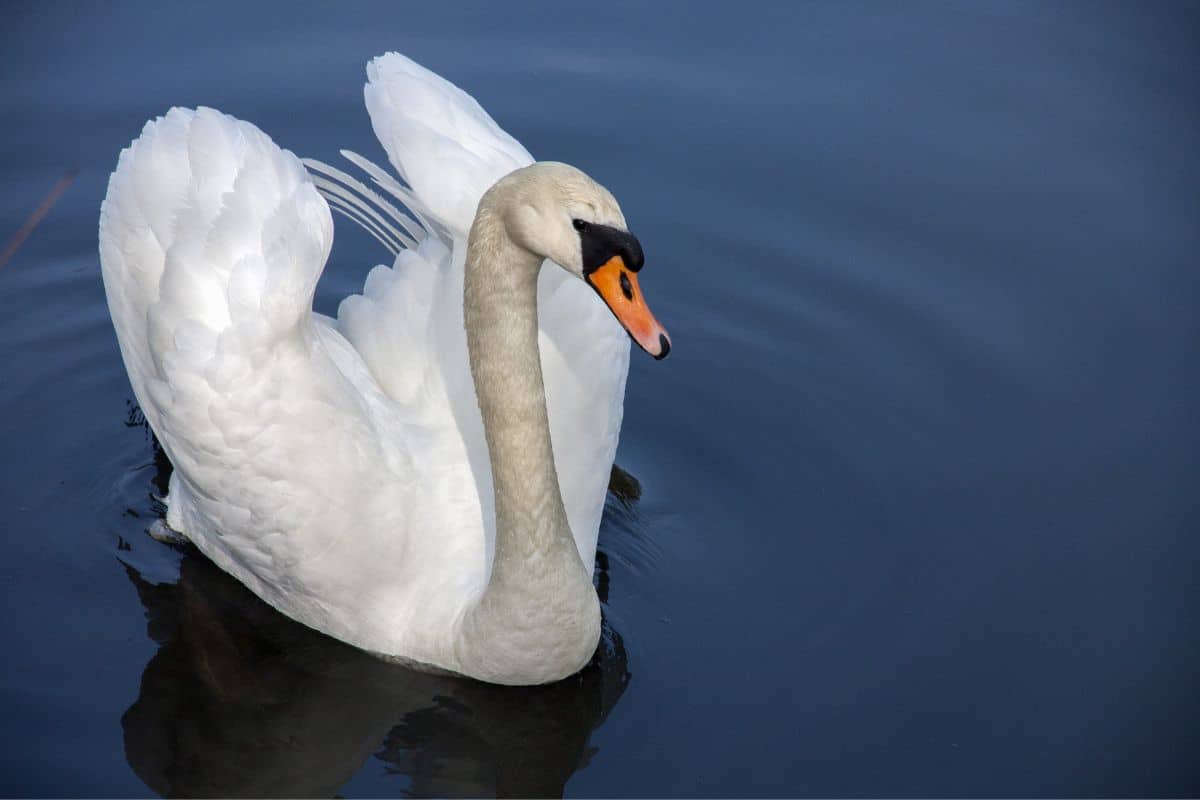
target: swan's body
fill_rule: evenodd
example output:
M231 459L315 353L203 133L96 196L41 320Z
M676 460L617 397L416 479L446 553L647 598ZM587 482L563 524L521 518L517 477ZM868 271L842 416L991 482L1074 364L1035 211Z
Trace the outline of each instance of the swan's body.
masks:
M393 266L372 269L362 294L346 298L334 320L311 312L312 294L333 242L329 208L298 160L253 126L211 110L171 110L122 153L101 213L100 242L105 288L123 356L137 399L174 465L166 521L259 596L294 619L369 651L503 683L538 683L566 676L586 664L599 636L599 607L591 582L598 526L620 426L629 348L625 331L584 280L586 265L552 216L562 210L619 231L625 224L611 195L571 167L537 163L463 92L395 53L372 62L366 94L373 125L392 161L413 187L411 193L383 179L426 223L426 231L413 226Z

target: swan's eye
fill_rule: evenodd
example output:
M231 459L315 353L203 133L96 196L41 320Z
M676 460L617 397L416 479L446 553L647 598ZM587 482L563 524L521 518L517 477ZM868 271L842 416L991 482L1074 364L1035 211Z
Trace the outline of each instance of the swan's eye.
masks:
M575 230L582 232L588 227L588 223L580 219L573 219L572 224Z

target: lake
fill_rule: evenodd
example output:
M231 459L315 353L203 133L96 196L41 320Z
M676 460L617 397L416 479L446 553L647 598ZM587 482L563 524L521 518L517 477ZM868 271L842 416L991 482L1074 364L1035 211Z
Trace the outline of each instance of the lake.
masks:
M937 4L752 3L556 4L8 4L0 14L0 248L58 185L58 199L0 269L0 508L3 532L0 791L14 795L919 795L1194 795L1199 793L1200 425L1200 61L1193 5L1029 2ZM105 306L97 253L97 211L119 151L170 105L209 105L253 122L294 152L335 164L343 147L385 163L361 100L365 62L388 49L402 51L468 90L537 157L575 163L613 190L647 252L643 283L674 344L666 362L633 353L618 464L637 480L608 499L596 575L607 622L601 649L584 673L546 688L507 689L391 667L282 618L198 555L148 538L168 470L135 406ZM387 254L341 217L315 307L329 314Z

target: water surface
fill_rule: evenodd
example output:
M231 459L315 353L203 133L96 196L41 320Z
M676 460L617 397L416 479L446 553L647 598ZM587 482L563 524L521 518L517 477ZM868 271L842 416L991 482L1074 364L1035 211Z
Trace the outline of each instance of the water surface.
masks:
M0 790L21 795L254 794L893 795L1197 794L1200 649L1197 521L1200 201L1197 17L1191 5L988 3L950 4L741 3L712 11L694 3L587 6L415 5L5 5L0 35L0 245L69 169L75 181L0 273L0 511L3 542ZM648 254L643 283L675 344L667 362L634 357L618 462L641 481L641 498L610 499L600 538L607 633L597 660L580 677L540 690L503 690L389 667L284 620L204 561L148 539L165 469L136 413L105 308L95 243L98 207L119 150L169 105L211 105L254 122L295 153L334 162L340 146L383 160L360 99L366 59L399 48L467 88L538 157L575 162L614 190ZM372 240L341 221L316 307L329 313L384 255Z

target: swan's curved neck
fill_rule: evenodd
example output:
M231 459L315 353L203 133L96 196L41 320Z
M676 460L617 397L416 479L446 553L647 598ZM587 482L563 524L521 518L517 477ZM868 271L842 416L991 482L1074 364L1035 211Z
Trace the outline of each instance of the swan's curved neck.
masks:
M599 633L599 605L570 530L555 469L538 343L537 280L542 258L512 242L488 198L481 205L469 238L464 277L464 317L471 370L486 435L495 496L495 551L491 575L482 597L463 620L459 657L470 664L472 673L482 669L505 682L543 682L573 673L584 665L593 652ZM528 680L502 680L504 675L528 673ZM474 663L486 653L486 664Z
M554 465L539 350L536 298L540 258L510 242L499 225L490 224L485 215L472 229L464 275L464 316L471 369L485 430L493 476L496 505L496 558L491 581L507 577L511 569L523 567L520 557L573 545Z

